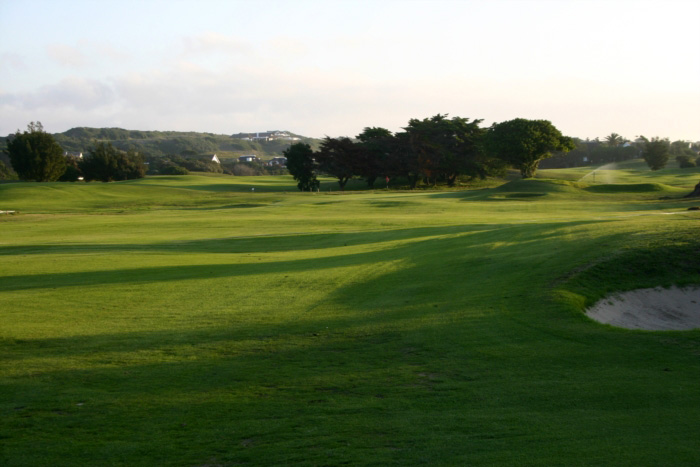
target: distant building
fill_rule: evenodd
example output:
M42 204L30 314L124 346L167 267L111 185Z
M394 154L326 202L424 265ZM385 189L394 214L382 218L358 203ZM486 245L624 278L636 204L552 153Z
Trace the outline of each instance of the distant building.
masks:
M253 155L244 155L239 157L239 162L259 162L260 160L257 156Z
M283 131L275 130L273 131L260 132L252 133L240 133L232 135L233 139L234 138L250 141L267 141L280 140L297 141L301 138L291 135L290 133Z
M180 156L184 159L192 161L197 161L208 164L211 163L215 163L221 165L221 161L216 154L211 155L209 154L188 154Z
M286 167L287 159L286 157L273 157L268 163L269 166L277 166Z

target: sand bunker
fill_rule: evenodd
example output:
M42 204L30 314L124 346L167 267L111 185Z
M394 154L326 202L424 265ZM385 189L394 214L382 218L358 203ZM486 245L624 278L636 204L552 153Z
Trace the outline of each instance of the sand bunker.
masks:
M586 312L587 316L599 322L629 329L656 330L684 330L700 328L700 287L695 287L681 289L674 287L669 289L659 288L643 289L617 294L601 300Z

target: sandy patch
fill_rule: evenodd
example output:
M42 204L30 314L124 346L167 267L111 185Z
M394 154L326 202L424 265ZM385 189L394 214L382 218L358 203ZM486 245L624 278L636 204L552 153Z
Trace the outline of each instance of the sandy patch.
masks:
M591 308L586 311L586 315L599 322L629 329L656 330L684 330L700 328L700 287L695 287L680 289L675 287L667 289L659 288L642 289L618 294L600 300Z

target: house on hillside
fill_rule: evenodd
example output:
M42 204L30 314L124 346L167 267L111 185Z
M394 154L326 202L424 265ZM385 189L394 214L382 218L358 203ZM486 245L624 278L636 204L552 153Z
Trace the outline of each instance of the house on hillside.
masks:
M180 156L184 159L190 161L196 161L202 163L208 164L213 163L221 166L221 162L216 154L211 155L209 154L188 154Z
M286 157L273 157L268 163L269 166L277 166L286 167L287 159Z
M240 133L232 135L233 139L234 138L250 141L269 141L280 140L297 141L301 139L299 137L293 136L289 133L283 131L276 130L272 131L261 132L251 133Z
M258 162L261 160L255 155L244 155L239 157L239 162Z

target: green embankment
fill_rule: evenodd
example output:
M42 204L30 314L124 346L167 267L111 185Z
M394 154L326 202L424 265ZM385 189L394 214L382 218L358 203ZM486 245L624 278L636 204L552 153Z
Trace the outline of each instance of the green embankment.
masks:
M0 184L0 210L18 210L20 214L0 216L0 464L9 466L62 465L592 465L697 465L700 461L700 331L672 332L627 331L597 324L584 316L583 308L609 292L650 286L700 284L700 213L686 210L700 202L682 198L700 178L700 172L647 174L633 169L616 170L622 185L596 185L547 170L543 179L510 182L497 188L438 192L367 191L339 194L329 179L321 193L298 193L290 177L235 177L213 176L156 177L111 184Z

